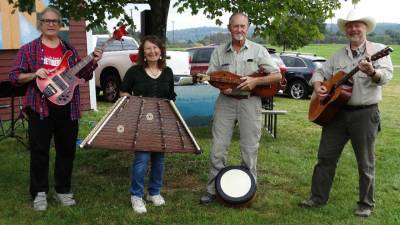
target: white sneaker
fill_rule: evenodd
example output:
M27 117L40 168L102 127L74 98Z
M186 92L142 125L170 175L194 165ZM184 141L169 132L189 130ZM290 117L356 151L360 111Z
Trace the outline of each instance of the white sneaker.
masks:
M45 192L38 192L33 202L33 209L36 211L43 211L47 210L47 196Z
M53 196L55 200L59 202L64 206L72 206L76 204L76 202L73 197L73 195L74 194L70 193L65 194L55 193Z
M164 198L160 195L153 195L155 196L148 195L147 197L147 201L153 202L152 203L156 206L160 206L165 204L165 202Z
M135 196L132 195L131 198L132 207L135 212L140 214L148 212L147 211L145 205L145 203L142 198Z

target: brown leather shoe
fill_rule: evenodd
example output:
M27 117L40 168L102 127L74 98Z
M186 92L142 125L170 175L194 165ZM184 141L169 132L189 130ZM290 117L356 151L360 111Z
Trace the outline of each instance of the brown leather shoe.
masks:
M297 205L301 208L318 208L323 206L326 204L323 204L316 202L315 201L311 199L306 199L308 200L304 200Z

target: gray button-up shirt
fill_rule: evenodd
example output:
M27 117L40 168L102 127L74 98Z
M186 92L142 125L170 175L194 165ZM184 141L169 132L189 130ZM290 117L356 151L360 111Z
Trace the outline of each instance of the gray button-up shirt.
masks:
M393 66L389 55L372 62L376 72L380 77L379 82L375 82L366 74L360 71L353 75L354 83L351 97L347 105L369 105L378 103L382 98L382 85L386 84L393 77ZM311 84L317 81L322 81L331 79L333 75L340 71L348 73L353 69L358 66L358 62L368 56L371 56L380 50L387 47L381 44L368 41L357 50L357 56L353 57L350 47L350 44L340 49L326 62L325 62L321 68L316 69L310 81Z
M242 76L250 75L258 71L261 66L266 73L272 73L279 72L279 66L275 63L265 47L246 39L245 43L238 53L233 49L231 42L218 46L212 53L208 69L207 74L217 71L221 70L228 71L237 75ZM233 94L239 94L237 91Z

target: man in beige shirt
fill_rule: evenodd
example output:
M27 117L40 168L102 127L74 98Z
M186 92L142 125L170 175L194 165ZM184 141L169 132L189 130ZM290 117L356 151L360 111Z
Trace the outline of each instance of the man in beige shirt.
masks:
M366 58L386 47L381 44L369 42L366 38L367 33L372 32L376 26L373 18L360 16L357 11L351 10L346 19L338 19L338 28L345 33L350 43L346 46L340 49L326 62L322 68L316 70L310 82L314 88L314 93L321 101L328 96L327 88L322 85L322 81L331 79L333 75L340 71L347 73L358 66L359 70L352 78L353 88L350 100L336 115L334 119L327 125L322 127L322 132L318 155L318 161L315 166L312 179L311 194L310 198L300 203L300 207L307 208L321 207L327 203L335 174L337 163L346 143L350 140L354 150L358 166L359 176L359 199L354 213L356 216L367 217L371 214L374 207L374 182L375 168L374 147L375 139L380 127L380 118L378 104L382 97L382 85L386 84L393 76L393 67L389 55L370 63Z
M256 86L274 83L278 83L281 78L279 68L273 60L266 49L262 46L246 39L249 26L248 17L241 13L235 13L230 17L228 28L231 34L232 40L228 43L222 45L215 49L211 57L208 72L209 73L219 70L229 71L242 77L243 82L234 89L228 89L222 90L216 102L214 114L212 131L213 137L210 159L210 166L207 187L207 193L200 198L200 204L207 204L214 201L216 194L214 181L219 171L225 167L228 153L228 148L230 144L234 128L237 120L239 125L240 137L241 165L249 169L256 180L256 168L259 143L261 135L261 97L250 95L250 91ZM247 77L261 69L269 75L260 77Z

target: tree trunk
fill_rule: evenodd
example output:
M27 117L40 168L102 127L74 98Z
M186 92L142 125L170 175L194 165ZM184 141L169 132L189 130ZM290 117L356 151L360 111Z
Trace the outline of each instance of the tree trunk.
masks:
M150 33L157 36L163 40L165 43L166 39L166 31L168 14L169 10L170 0L149 0L149 4L151 8L151 18L150 25L151 23L150 29Z

